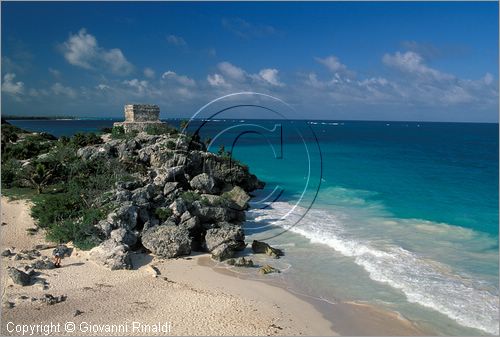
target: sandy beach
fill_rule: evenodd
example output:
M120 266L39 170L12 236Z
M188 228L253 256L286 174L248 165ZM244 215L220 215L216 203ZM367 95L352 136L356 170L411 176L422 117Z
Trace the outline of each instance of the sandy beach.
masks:
M2 257L2 312L1 335L21 335L13 329L23 324L44 326L53 323L51 334L58 335L303 335L334 335L338 334L371 335L412 335L424 333L408 321L394 313L389 313L373 307L354 303L323 304L302 298L272 284L242 278L229 271L216 268L207 254L169 260L159 260L147 254L133 254L133 270L111 271L94 263L88 256L87 252L75 249L69 258L65 258L61 269L42 270L39 277L47 282L48 286L44 291L40 285L22 286L14 284L5 272L7 267L28 264L30 261L15 261L11 258ZM15 252L24 249L31 249L38 244L45 243L43 233L28 235L25 229L35 227L29 212L29 203L21 200L11 201L2 197L1 245L2 249L14 247ZM31 299L45 294L56 296L65 295L67 300L50 306ZM40 251L44 255L51 256L52 248ZM34 335L41 335L44 331L40 331Z

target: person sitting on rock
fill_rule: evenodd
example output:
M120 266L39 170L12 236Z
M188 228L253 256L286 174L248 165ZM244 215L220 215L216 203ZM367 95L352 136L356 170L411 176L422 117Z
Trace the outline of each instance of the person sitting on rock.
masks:
M53 252L54 260L54 264L56 268L60 268L61 266L61 262L63 253L61 247L59 246L55 248Z

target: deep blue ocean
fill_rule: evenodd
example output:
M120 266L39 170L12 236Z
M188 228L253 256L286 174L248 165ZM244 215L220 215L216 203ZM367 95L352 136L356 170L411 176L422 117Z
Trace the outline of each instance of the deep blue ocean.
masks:
M236 120L214 120L207 123L193 122L188 131L198 130L202 138L212 137L211 151L216 151L220 143L232 151L233 156L249 165L251 171L267 184L265 189L256 193L245 228L249 238L263 239L284 249L286 256L273 262L285 271L277 277L294 291L328 301L349 300L374 304L396 311L420 325L440 334L499 334L498 221L499 217L498 124L405 122L310 121ZM27 130L48 132L57 136L92 131L111 126L113 120L25 121L8 121Z

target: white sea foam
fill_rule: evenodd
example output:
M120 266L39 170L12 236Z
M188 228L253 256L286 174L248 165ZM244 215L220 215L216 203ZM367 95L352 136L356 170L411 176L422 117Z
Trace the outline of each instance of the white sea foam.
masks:
M373 242L369 240L356 238L343 223L346 218L325 210L312 209L298 225L292 226L297 220L298 215L293 214L280 221L275 221L290 210L290 205L283 202L273 203L272 208L261 210L251 210L251 217L256 223L271 222L278 226L284 227L309 239L314 243L325 244L346 256L352 257L355 263L361 266L368 272L371 279L382 282L402 291L410 302L416 303L438 311L453 319L461 325L478 329L494 334L499 334L499 303L498 290L487 287L482 282L462 273L457 272L447 265L403 248L394 244L389 240ZM430 231L432 224L425 221L425 229Z

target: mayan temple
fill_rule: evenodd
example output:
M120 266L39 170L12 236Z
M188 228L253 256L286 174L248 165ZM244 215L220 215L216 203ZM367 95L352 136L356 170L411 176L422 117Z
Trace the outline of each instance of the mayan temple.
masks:
M159 126L163 124L159 119L160 109L158 105L148 104L128 104L124 106L125 122L118 122L114 123L114 126L122 126L126 132L133 131L144 131L147 127L152 126Z

